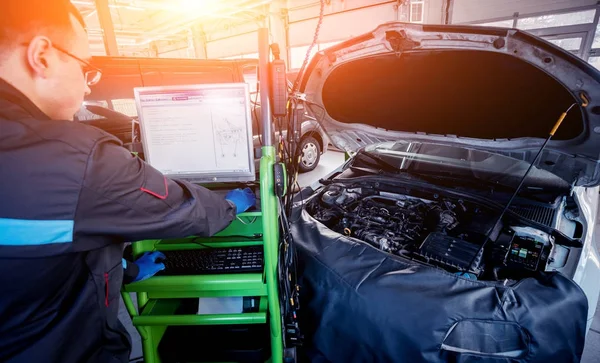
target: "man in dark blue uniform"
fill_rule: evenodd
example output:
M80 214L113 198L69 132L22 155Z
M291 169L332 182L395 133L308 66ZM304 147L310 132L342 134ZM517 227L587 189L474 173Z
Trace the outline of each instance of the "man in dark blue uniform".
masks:
M124 242L152 238L163 238L214 234L227 226L238 213L254 204L254 195L240 190L232 191L225 199L202 187L166 178L162 174L128 152L115 137L96 129L72 121L91 85L99 80L100 73L88 64L90 57L87 38L82 17L68 0L2 0L0 11L0 361L31 363L128 362L131 341L117 317L124 266L122 262ZM157 271L154 256L149 255L135 266L132 279L144 279Z

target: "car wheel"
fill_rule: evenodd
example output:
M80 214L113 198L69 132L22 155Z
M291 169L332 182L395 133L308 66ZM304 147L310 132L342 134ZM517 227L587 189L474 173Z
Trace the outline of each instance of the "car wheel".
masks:
M307 136L302 139L300 143L300 149L301 157L299 167L299 172L306 172L314 170L320 161L321 149L319 142L315 138L311 136Z

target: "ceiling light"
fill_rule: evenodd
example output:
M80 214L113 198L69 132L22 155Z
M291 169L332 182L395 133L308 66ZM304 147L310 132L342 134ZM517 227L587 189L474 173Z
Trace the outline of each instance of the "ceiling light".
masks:
M123 4L108 4L109 8L115 8L126 9L136 11L145 11L146 9L142 7ZM78 5L91 6L95 7L95 3L87 1L75 0L71 0L71 3Z
M126 9L136 11L145 11L145 9L141 7L133 6L129 5L111 4L109 4L110 9L111 8Z
M267 4L272 2L272 0L263 0L263 1L256 3L255 3L251 5L248 5L241 7L247 10L255 8L258 6Z
M117 37L116 40L119 45L136 45L137 42L136 39L126 38Z
M205 9L215 5L219 3L219 1L215 0L178 0L174 3L183 7L190 9L200 10L201 9Z
M163 1L149 2L143 2L145 8L172 12L191 13L199 13L197 12L206 13L211 13L217 10L223 9L224 7L228 6L227 3L220 0L169 0L171 1L161 0Z
M94 6L94 4L93 2L85 1L71 0L71 4L72 3L76 5L79 5Z

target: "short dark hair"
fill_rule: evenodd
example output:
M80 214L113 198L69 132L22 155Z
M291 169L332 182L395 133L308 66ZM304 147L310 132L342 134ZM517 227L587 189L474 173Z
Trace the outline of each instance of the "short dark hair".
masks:
M74 5L68 0L0 0L0 52L4 48L13 46L18 42L23 41L25 37L30 38L34 36L41 30L47 29L51 32L61 32L68 33L72 30L71 13L84 28L86 26L80 13Z

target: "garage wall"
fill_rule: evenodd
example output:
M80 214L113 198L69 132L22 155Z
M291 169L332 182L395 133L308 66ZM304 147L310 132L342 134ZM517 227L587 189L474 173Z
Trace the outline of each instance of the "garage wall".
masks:
M347 39L371 31L383 23L393 21L410 21L410 0L405 1L401 6L397 0L331 0L325 5L323 22L320 30L318 44L329 44ZM205 29L207 36L207 57L212 58L221 58L237 56L251 56L257 53L257 22L247 22L231 26L226 29ZM287 46L291 55L302 51L301 47L309 45L312 41L317 24L320 4L315 0L288 0L286 4L288 17L288 33ZM423 23L438 24L443 23L446 0L423 0ZM411 0L415 2L420 0Z
M424 4L424 23L431 24L444 24L444 16L445 4L448 0L426 0Z
M383 4L387 4L398 3L398 1L390 0L330 0L328 4L325 5L324 14L326 16L333 14L347 11L363 9L369 7L377 6ZM295 22L312 18L318 16L320 6L319 1L313 0L288 0L287 5L289 14L290 22Z
M206 35L206 50L208 58L220 58L240 56L258 52L258 35L257 31L260 24L258 21L244 21L235 23L228 22L217 26L205 27L204 31Z
M326 7L325 14L319 35L319 42L329 42L342 40L371 31L378 25L382 23L401 19L396 1L382 1L350 0L344 1L332 0L331 5ZM289 9L289 43L291 47L310 44L313 38L314 32L318 22L319 6L317 2L314 6L295 6ZM407 20L405 15L403 21Z
M206 45L207 53L207 58L219 58L235 56L240 56L258 52L258 35L257 31L251 31L253 32L232 36L211 41L209 40Z
M319 41L324 42L328 42L347 39L373 30L376 26L382 23L396 20L396 15L394 11L393 4L387 4L369 8L330 15L324 18L319 35ZM310 44L313 38L318 19L309 19L289 24L289 37L291 46Z
M398 20L399 18L396 1L374 0L333 0L325 7L323 23L319 35L319 43L325 43L343 40L370 31L383 22ZM226 30L207 31L207 57L216 58L253 54L257 53L257 32L258 24L251 22L237 25ZM289 34L288 47L295 47L311 44L318 20L319 3L312 0L288 0ZM403 20L407 20L405 15Z
M351 37L369 32L381 24L390 21L411 21L411 3L422 3L423 23L434 24L443 24L445 17L445 9L449 0L407 0L400 2L396 0L328 0L325 6L324 19L320 31L318 45L314 51ZM521 17L531 14L536 14L595 5L598 0L450 0L452 5L450 15L452 23L479 22L512 17L516 11ZM311 43L318 20L319 0L280 0L278 7L270 9L269 22L275 19L284 19L280 15L281 8L287 9L288 23L288 31L287 40L283 30L271 37L282 46L286 46L289 65L296 68L306 52L306 46ZM257 43L257 29L265 22L258 15L255 19L241 20L236 23L228 22L220 22L216 25L208 26L204 29L206 36L206 57L211 58L254 57L258 54ZM164 51L161 46L159 57L184 55L178 51ZM283 20L277 26L283 29Z
M397 7L398 2L394 0L331 0L324 10L324 17L319 36L319 43L329 43L344 40L371 31L379 24L390 21L408 21L408 5ZM260 25L256 21L237 24L227 28L205 29L207 37L206 49L208 58L221 58L237 56L253 56L258 52L257 45L258 37L256 31ZM319 15L319 2L314 0L288 0L287 5L289 24L289 37L287 46L291 52L296 51L298 47L306 46L312 42ZM425 0L424 13L424 20L431 13L438 23L441 19L441 10L429 11L429 8L435 8L445 0Z
M528 14L555 11L586 6L595 5L598 0L497 0L454 0L454 4L452 10L452 23L464 23L492 19L512 17L516 11L522 16Z

